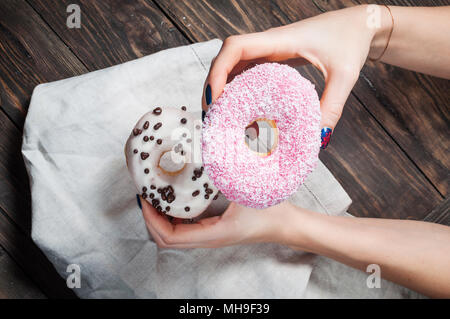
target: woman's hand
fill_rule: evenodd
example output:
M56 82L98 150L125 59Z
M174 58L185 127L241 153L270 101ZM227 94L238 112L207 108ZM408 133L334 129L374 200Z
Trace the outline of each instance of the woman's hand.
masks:
M322 127L334 129L341 115L343 107L358 77L359 73L367 58L372 40L375 34L375 29L369 28L367 22L369 14L365 5L354 7L322 14L299 22L258 33L231 36L225 40L219 53L212 63L210 71L205 83L205 91L202 101L204 111L220 96L226 83L245 69L259 63L272 61L283 62L293 65L298 65L310 63L317 67L323 74L325 79L325 89L321 98L322 122ZM380 14L389 14L382 11L387 9L380 6Z
M203 219L193 224L171 223L165 215L157 212L147 201L141 199L143 215L146 222L147 227L158 246L164 248L220 247L238 244L262 242L273 242L284 243L285 231L289 228L285 226L293 219L293 215L299 215L302 211L286 201L280 204L263 210L244 207L234 203L231 203L223 215Z

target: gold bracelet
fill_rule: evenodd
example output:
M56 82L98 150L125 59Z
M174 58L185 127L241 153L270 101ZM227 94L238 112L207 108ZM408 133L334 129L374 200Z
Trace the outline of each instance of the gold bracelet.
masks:
M375 59L369 58L369 60L375 62L381 59L385 53L389 45L390 41L394 28L394 18L392 13L391 10L388 5L384 4L384 5L388 10L391 17L392 22L390 30L386 44L382 52L379 57Z

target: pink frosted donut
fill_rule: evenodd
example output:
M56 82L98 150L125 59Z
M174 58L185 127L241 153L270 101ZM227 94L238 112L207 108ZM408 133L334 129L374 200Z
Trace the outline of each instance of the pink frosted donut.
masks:
M226 85L222 94L210 108L205 117L202 134L202 157L205 170L215 185L227 199L249 207L264 208L280 203L294 193L317 164L320 145L320 122L321 118L319 98L313 84L302 76L293 68L275 63L266 63L254 67L235 77L233 81ZM276 146L266 156L262 156L249 148L245 141L246 126L258 119L267 119L276 124L278 139Z

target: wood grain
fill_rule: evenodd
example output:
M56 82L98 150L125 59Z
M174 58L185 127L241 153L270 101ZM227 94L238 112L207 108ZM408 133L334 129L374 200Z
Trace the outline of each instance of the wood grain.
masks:
M342 118L335 131L331 146L319 156L330 169L354 200L349 212L358 216L422 219L435 205L441 201L442 197L391 137L377 119L373 117L355 95L350 95ZM292 22L319 13L318 8L299 1L186 1L156 1L165 12L192 41L202 41L217 37L223 39L232 34L260 31ZM323 79L319 72L310 66L298 70L316 84L319 94L323 89Z
M383 126L386 130L440 192L445 197L449 194L450 170L449 144L450 134L448 129L450 125L450 98L449 81L384 64L368 61L362 71L360 78L353 91L367 109ZM359 3L364 4L374 4L372 3L406 6L435 6L450 5L450 1L404 1L393 0L389 1L327 1L319 0L315 2L320 11L329 11L352 6ZM298 18L297 12L301 12L302 6L294 0L293 5L289 6L289 12L294 12L292 19Z
M450 113L448 105L450 98L449 81L405 70L380 63L368 62L361 72L360 78L352 92L366 109L382 126L439 192L443 197L448 196L450 177L449 137ZM158 1L168 15L177 20L181 29L194 41L210 39L212 35L223 38L231 34L253 32L298 21L324 12L358 4L358 1L335 1L321 0L313 1L314 5L306 5L304 1L230 1L222 2L180 1ZM368 1L401 5L449 5L450 1Z
M81 10L81 29L69 29L66 25L67 14L65 8L74 1L71 0L57 1L49 7L47 0L28 0L52 28L91 71L107 67L147 55L168 48L189 43L172 24L151 1L137 0L133 1L129 0L122 1L110 0L95 1L87 0L77 1Z
M32 241L30 237L31 225L31 208L28 181L20 151L21 145L21 134L19 130L6 116L4 112L0 109L0 247L3 247L9 254L39 286L46 295L53 298L60 297L68 298L74 296L72 292L66 287L64 282L56 273L53 267L47 259ZM15 273L18 276L20 272Z
M25 233L6 216L4 211L0 207L0 244L8 253L21 267L24 271L40 288L49 298L74 298L75 296L72 290L68 289L65 282L56 272L53 266L34 243L29 235Z
M43 299L45 296L32 280L24 273L17 263L14 262L4 249L0 247L0 299Z
M231 34L261 31L270 27L282 25L326 11L359 3L355 1L314 0L310 4L303 1L190 1L112 0L80 1L82 25L81 29L69 29L66 25L66 7L74 1L24 0L3 0L0 4L0 266L9 271L0 272L0 296L18 296L40 297L39 290L34 290L29 278L48 296L71 298L75 295L66 288L64 280L57 275L50 263L29 237L30 227L30 198L28 181L20 152L21 132L33 87L39 83L57 80L114 65L168 48L217 37L224 38ZM449 201L441 199L448 194L448 151L449 103L448 82L381 64L369 64L361 71L361 78L350 97L329 149L321 154L321 158L334 173L354 200L350 212L359 216L423 219L434 222L448 223ZM311 67L298 69L317 85L319 92L323 91L323 80L318 71ZM427 0L386 2L401 5L445 5L450 1ZM13 278L18 287L15 291L8 278ZM2 255L2 246L7 253ZM21 269L15 267L16 262Z
M442 224L448 226L450 226L450 198L447 198L444 200L427 215L424 219L424 221L432 222Z
M0 3L0 78L1 87L0 100L0 244L17 263L21 266L24 271L38 283L44 293L51 297L73 297L74 293L66 288L64 282L56 273L52 265L33 243L29 235L31 227L31 207L28 180L20 150L21 146L22 127L33 88L39 83L56 80L83 73L87 71L83 64L78 60L31 7L23 0L5 0Z
M67 15L66 8L71 1L53 3L30 1L37 9L41 3L43 9L38 15L25 1L8 1L0 3L0 35L2 60L0 64L0 79L3 89L1 93L0 128L0 206L5 223L0 231L0 242L33 278L38 278L46 294L51 297L74 297L73 292L68 290L51 265L29 238L30 226L30 198L27 178L20 151L23 122L33 88L37 84L68 77L120 63L169 47L189 43L152 3L143 2L87 1L81 3L83 28L79 29L68 29L65 23ZM40 15L49 14L49 21L44 22ZM58 36L68 41L68 47ZM48 278L48 283L43 282L42 278ZM73 53L74 51L82 60L78 59ZM53 30L58 30L60 34L55 34Z
M82 64L58 38L31 7L22 0L2 0L0 4L0 84L1 88L0 95L0 106L19 128L22 128L33 88L40 83L52 81L84 73L87 71Z

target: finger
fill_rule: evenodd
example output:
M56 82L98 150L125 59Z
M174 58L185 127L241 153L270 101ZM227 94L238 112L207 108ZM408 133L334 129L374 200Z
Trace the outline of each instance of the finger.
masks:
M321 122L321 135L322 143L321 148L325 149L330 141L331 135L340 118L346 101L358 77L358 72L344 71L340 71L330 71L325 80L325 89L322 95L321 102L321 111L322 115Z
M156 216L160 216L169 221L167 217L158 212L148 203L143 203L143 213L147 228L152 236L155 242L158 246L160 248L193 248L197 247L196 245L189 243L177 245L170 244L165 240L154 226L152 222Z
M201 220L199 222L191 224L178 224L174 225L169 222L166 216L160 214L148 203L143 203L142 208L143 213L147 226L151 232L157 235L165 247L176 248L206 247L212 240L217 240L218 236L216 225L221 218L218 216L212 217Z
M228 75L226 83L232 82L233 78L238 75L244 71L249 69L257 65L270 62L274 62L273 60L269 60L269 58L260 58L247 61L240 61L232 70ZM292 58L282 61L276 61L279 63L288 65L292 67L302 66L311 62L303 58L299 57L297 58ZM272 58L274 57L269 57Z
M261 32L259 33L248 34L229 37L225 40L219 53L212 63L208 76L205 83L204 92L202 102L203 109L207 110L208 106L215 101L222 92L224 87L227 82L227 78L237 64L241 61L247 61L265 58L265 61L283 61L295 57L296 52L289 47L280 43L282 41L286 41L281 37L275 37L274 32Z
M156 209L151 206L147 201L140 196L141 209L143 213L147 228L149 231L153 239L157 244L160 247L164 247L165 245L164 241L161 238L161 237L153 227L149 219L147 219L148 215L149 215L149 211L153 210L157 213Z

